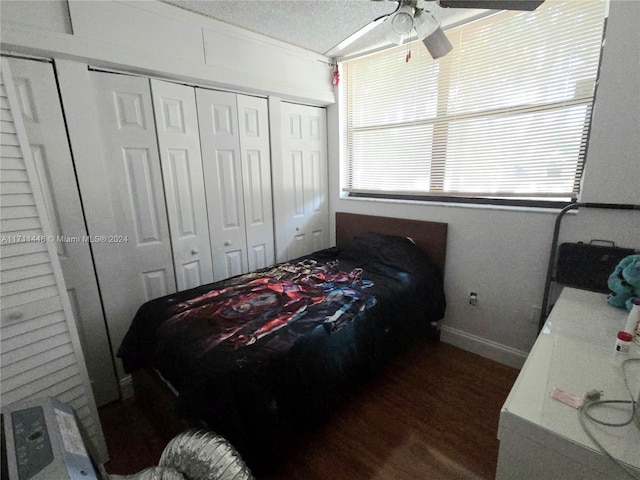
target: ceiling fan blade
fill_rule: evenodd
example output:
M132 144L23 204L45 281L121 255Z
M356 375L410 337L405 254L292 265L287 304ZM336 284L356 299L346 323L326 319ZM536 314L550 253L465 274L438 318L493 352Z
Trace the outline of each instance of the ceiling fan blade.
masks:
M374 20L358 30L323 54L326 56L329 57L335 57L340 53L347 47L353 43L380 24L389 17L391 14L386 14L379 17Z
M438 3L441 7L450 8L468 8L479 9L502 10L519 10L532 11L542 4L544 0L439 0Z

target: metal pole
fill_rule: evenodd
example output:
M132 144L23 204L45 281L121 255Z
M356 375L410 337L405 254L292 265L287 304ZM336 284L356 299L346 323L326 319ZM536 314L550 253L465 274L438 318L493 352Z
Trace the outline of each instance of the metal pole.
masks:
M539 323L539 332L543 327L548 316L547 311L548 307L550 290L553 279L553 274L558 246L557 245L562 220L564 216L568 211L582 207L587 208L608 209L631 210L640 210L640 205L632 204L587 203L576 202L568 205L562 209L556 217L551 248L549 259L545 284L543 300L541 308L541 315Z

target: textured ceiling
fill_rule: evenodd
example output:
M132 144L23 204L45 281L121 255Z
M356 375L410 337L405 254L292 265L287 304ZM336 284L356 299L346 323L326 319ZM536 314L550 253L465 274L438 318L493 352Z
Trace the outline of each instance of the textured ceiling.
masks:
M231 24L276 39L322 54L328 51L347 37L379 16L392 12L397 8L397 1L347 0L203 0L162 0L163 2ZM421 1L418 5L427 9L445 26L467 17L481 13L485 11L463 9L445 9L438 7L434 1ZM378 47L385 43L382 29L376 28L349 47L340 55L345 56L365 50Z

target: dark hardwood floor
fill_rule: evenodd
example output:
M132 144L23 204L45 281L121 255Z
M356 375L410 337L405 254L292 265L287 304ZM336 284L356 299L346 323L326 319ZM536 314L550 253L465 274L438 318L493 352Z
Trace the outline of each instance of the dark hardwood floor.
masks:
M518 374L517 370L443 343L426 342L416 346L400 356L373 381L357 392L320 427L307 434L293 447L287 460L278 471L259 480L337 480L494 479L498 450L497 429L500 409ZM106 467L109 473L130 474L156 464L163 449L170 439L157 432L141 407L132 401L115 403L99 409L111 458Z

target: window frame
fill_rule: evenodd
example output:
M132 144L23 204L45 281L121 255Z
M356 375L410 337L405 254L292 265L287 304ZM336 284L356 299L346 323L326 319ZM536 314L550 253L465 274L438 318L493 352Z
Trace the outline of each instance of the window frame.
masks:
M444 165L447 161L443 154L446 148L439 150L431 159L430 191L417 193L367 191L363 189L351 189L345 186L348 175L345 171L349 168L346 160L347 140L347 116L344 112L346 89L342 82L339 89L340 145L340 198L383 200L395 200L420 203L436 203L517 207L560 209L579 200L581 192L581 186L588 157L589 142L601 71L602 53L605 44L608 14L608 0L606 4L600 40L593 92L590 103L576 101L577 96L571 101L562 100L557 102L549 102L549 107L556 103L564 107L566 104L585 105L587 109L584 118L580 148L584 153L582 162L577 161L577 168L574 178L574 186L577 191L569 197L560 197L549 194L545 197L528 197L524 194L504 195L480 195L469 192L458 195L442 191L444 183ZM447 103L448 91L443 95L440 94L443 72L439 70L437 83L439 83L437 109L447 108ZM439 128L446 130L444 137L448 140L450 123L440 121L445 116L436 115L434 123ZM487 114L491 109L478 112L479 117ZM347 59L351 60L372 54L370 53ZM418 119L417 123L432 121ZM439 189L434 188L435 184ZM418 41L414 40L410 44Z

